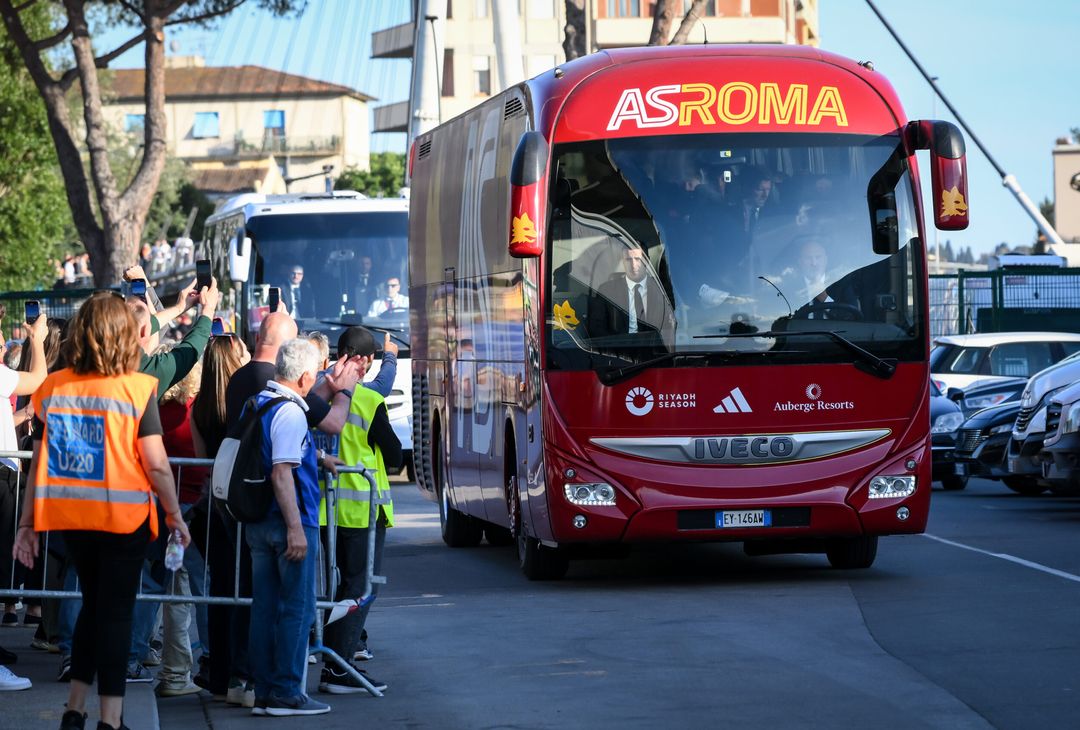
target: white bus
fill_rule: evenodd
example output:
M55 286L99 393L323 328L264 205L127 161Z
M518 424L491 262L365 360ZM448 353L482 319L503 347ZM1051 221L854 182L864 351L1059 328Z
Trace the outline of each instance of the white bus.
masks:
M406 453L406 465L412 479L412 406L409 337L407 232L408 198L369 199L359 193L338 191L331 194L265 195L247 194L230 199L207 220L200 256L212 258L217 278L229 292L223 307L232 306L236 331L252 347L259 325L268 310L268 296L271 286L282 288L282 297L302 332L319 331L327 335L333 352L341 332L350 325L364 325L377 333L389 332L400 348L398 368L392 392L386 400L389 417ZM388 284L396 280L404 300L396 297ZM368 379L377 373L382 361L377 359ZM298 288L293 273L302 267Z

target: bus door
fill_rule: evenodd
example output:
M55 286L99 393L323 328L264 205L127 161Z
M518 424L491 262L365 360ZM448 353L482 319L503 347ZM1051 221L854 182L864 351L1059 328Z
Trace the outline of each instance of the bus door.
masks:
M471 333L458 327L460 319L458 309L459 304L457 272L455 267L447 267L444 278L446 331L449 386L447 390L447 419L448 451L450 458L449 483L453 485L453 502L459 510L472 514L469 503L479 499L479 489L474 489L479 462L472 448L469 424L475 399L476 365Z

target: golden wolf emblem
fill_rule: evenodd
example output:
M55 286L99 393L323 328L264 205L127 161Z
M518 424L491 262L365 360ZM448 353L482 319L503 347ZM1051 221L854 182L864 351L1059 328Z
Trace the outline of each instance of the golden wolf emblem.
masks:
M511 243L531 243L535 241L537 236L535 225L526 212L523 212L521 216L514 216L512 223L512 230Z
M958 217L966 216L968 207L963 196L959 191L956 185L951 190L942 190L942 198L941 217L959 216Z
M554 324L556 328L568 331L574 329L579 324L579 320L572 306L567 299L561 304L555 304L553 308Z

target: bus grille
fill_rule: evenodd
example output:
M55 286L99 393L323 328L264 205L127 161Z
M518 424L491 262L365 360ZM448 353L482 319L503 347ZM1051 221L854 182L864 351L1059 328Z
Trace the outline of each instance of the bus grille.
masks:
M1015 423L1014 430L1020 432L1024 432L1029 424L1036 411L1036 407L1026 407L1020 409Z
M973 453L978 446L988 438L988 435L984 433L981 429L964 429L959 432L955 449L956 452Z

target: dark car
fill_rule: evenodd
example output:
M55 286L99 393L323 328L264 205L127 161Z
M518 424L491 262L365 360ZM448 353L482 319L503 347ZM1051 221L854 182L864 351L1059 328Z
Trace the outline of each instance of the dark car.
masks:
M985 408L975 413L962 424L957 435L954 457L956 474L959 478L978 477L1004 481L1012 489L1016 479L1009 474L1005 460L1005 454L1012 429L1020 408L1018 399Z
M945 490L956 490L966 487L967 477L956 474L954 458L957 430L964 420L960 406L953 400L945 396L932 380L930 386L931 391L930 402L932 456L932 481L940 481Z
M982 409L1012 401L1018 401L1026 384L1028 379L1023 377L997 379L987 382L974 384L962 389L963 395L958 401L966 419L969 418ZM953 395L956 390L950 388L946 395Z

